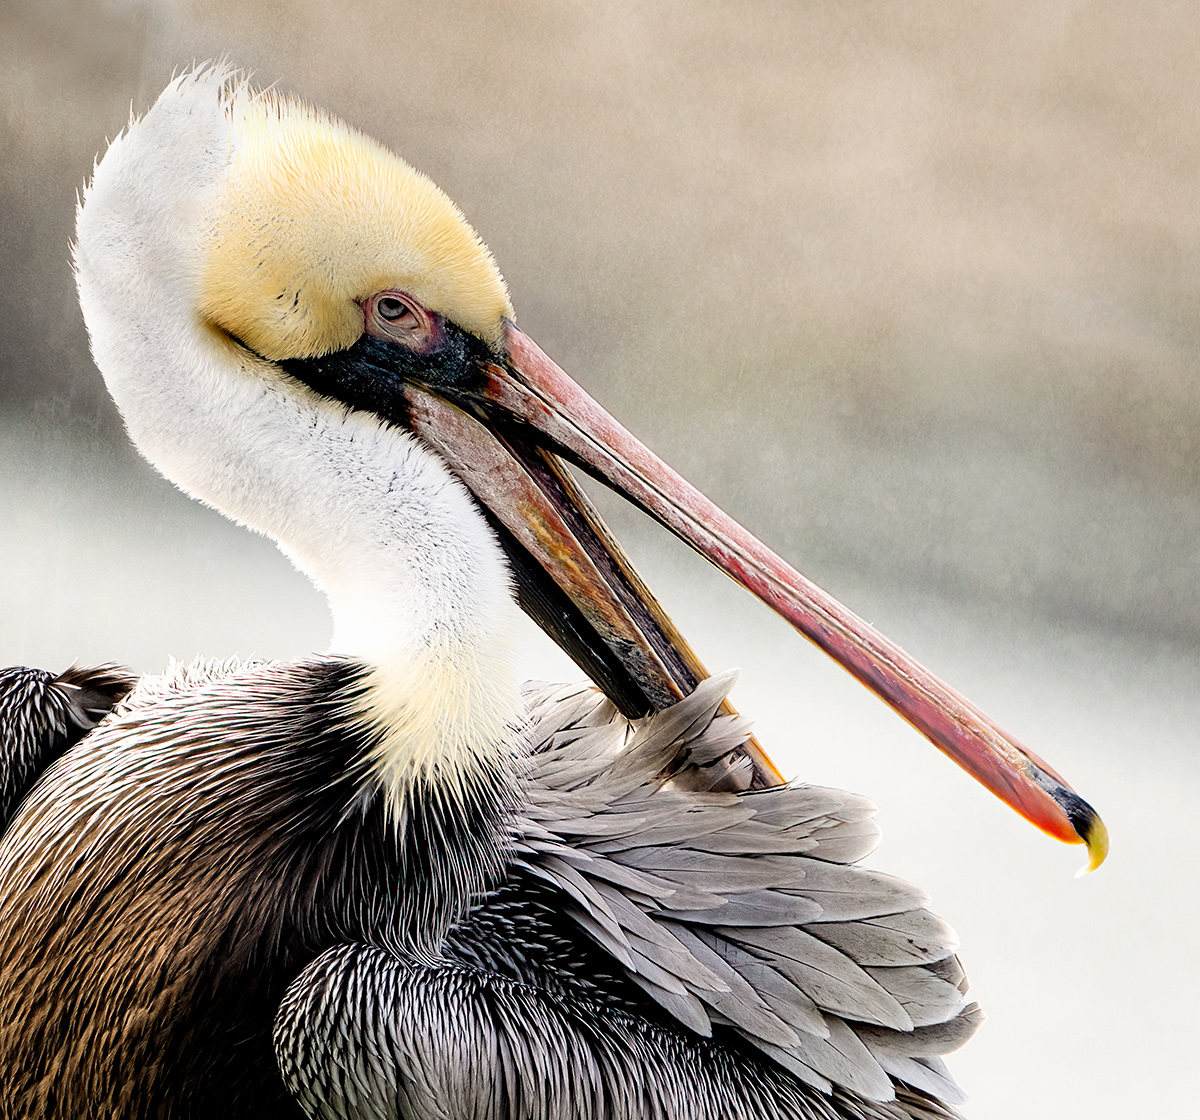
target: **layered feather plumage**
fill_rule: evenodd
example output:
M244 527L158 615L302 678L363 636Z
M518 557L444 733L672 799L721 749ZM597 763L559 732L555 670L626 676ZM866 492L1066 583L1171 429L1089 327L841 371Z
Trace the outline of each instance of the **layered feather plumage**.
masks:
M186 1069L205 1022L204 999L181 971L192 945L210 944L199 972L220 1007L265 1031L272 1017L282 1085L309 1117L629 1118L642 1117L883 1118L951 1116L960 1094L940 1061L978 1026L978 1009L966 1001L953 935L909 885L854 865L877 840L869 802L850 793L799 785L739 794L700 789L748 734L745 720L716 714L732 678L713 678L672 709L630 724L590 686L531 688L525 750L507 794L492 791L492 826L467 831L461 810L431 815L426 807L398 822L369 808L382 800L350 776L370 737L346 700L362 684L362 670L330 658L291 666L198 663L143 682L99 732L61 760L0 850L9 932L21 927L24 902L61 907L52 956L36 966L72 1013L57 1029L50 1020L21 1044L83 1069L105 1018L82 1010L101 991L116 1014L129 983L140 993L148 1033L121 1026L128 1047L171 1036ZM110 905L145 916L139 932L158 943L151 972L111 924L102 954L89 949L85 929ZM286 992L274 982L248 984L243 967L264 951L263 968L280 952L304 970ZM163 850L139 881L111 859L141 831ZM101 1067L84 1081L118 1115L140 1115ZM236 884L262 876L260 917L244 926ZM20 886L11 876L37 836L48 868ZM216 957L227 921L243 929L244 964ZM435 873L447 875L441 934L425 918ZM169 896L172 934L162 941L155 908ZM269 869L280 863L313 872L277 882ZM10 720L22 695L11 684L0 703ZM384 891L370 885L388 865L397 879ZM465 837L473 837L472 872L464 875ZM32 1070L18 1063L9 1072L20 1082ZM66 796L76 807L64 815L54 808ZM249 855L237 837L257 836ZM452 892L471 881L482 894Z
M69 748L91 731L134 686L134 679L112 664L91 668L73 666L58 674L21 665L0 670L0 834L9 822L19 803L49 766Z
M510 836L513 855L503 884L450 931L441 962L403 960L371 947L337 946L313 963L290 990L276 1024L276 1044L286 1079L311 1116L340 1120L363 1117L865 1117L948 1116L961 1096L939 1057L963 1043L979 1024L978 1008L966 1002L953 932L926 909L924 895L901 881L853 865L877 840L869 802L852 794L798 784L744 795L697 790L698 771L713 770L746 738L746 721L715 714L732 678L707 680L689 699L633 725L590 687L544 688L530 693L532 750Z

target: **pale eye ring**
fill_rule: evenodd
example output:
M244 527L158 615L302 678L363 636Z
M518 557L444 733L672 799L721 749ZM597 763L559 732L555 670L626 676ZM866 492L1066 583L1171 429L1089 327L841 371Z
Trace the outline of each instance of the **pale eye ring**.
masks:
M365 332L369 335L387 342L398 344L419 352L424 352L437 345L440 337L439 318L402 290L389 289L377 293L361 302Z

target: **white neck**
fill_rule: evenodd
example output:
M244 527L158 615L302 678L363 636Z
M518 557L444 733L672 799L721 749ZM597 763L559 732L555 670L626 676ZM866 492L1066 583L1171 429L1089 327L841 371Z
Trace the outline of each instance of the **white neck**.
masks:
M333 651L362 660L372 667L362 713L380 732L375 770L387 785L469 769L470 759L506 750L519 709L508 644L516 613L504 558L483 517L443 464L406 433L320 397L205 325L195 313L200 250L219 178L229 158L229 128L211 97L197 98L188 121L186 160L178 148L179 125L156 118L163 103L109 150L88 193L79 220L77 274L95 356L136 444L151 462L182 489L274 540L327 595L334 620ZM166 108L175 114L187 108L178 98Z

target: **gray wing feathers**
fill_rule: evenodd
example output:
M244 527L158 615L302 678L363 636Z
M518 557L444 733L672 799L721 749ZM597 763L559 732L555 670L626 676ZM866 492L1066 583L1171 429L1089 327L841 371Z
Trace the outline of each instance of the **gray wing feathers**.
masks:
M686 700L647 719L629 725L591 688L541 688L529 695L535 752L528 777L528 806L515 838L522 866L567 894L567 909L583 931L613 955L649 995L697 1034L708 1036L716 1024L732 1026L782 1066L820 1088L838 1085L878 1101L893 1098L893 1076L950 1103L962 1098L936 1056L960 1046L979 1024L978 1008L966 1004L953 931L927 909L924 893L897 879L851 865L874 848L878 835L870 802L851 793L799 785L739 794L696 791L697 777L745 740L748 725L739 718L715 714L734 677L709 678Z
M928 1099L883 1104L848 1097L804 1066L800 1082L789 1077L783 1066L753 1065L721 1045L688 1038L614 1009L562 1001L549 992L475 969L448 964L421 965L373 947L343 945L329 951L312 963L290 987L275 1022L275 1045L284 1082L307 1116L319 1120L700 1120L946 1120L952 1114ZM861 1043L841 1027L823 1059L831 1070L854 1061ZM839 1057L843 1045L852 1058Z
M95 727L132 688L135 680L116 666L106 665L93 668L72 667L59 674L21 666L0 669L0 829L6 827L18 804L48 766Z
M739 794L704 788L728 781L728 756L747 736L745 721L716 712L733 678L713 678L671 709L630 725L591 687L542 688L530 694L531 755L524 778L525 802L512 827L513 875L549 884L567 920L611 957L680 1027L671 1029L619 1001L592 1000L583 983L570 995L459 960L415 961L378 948L344 945L326 952L294 981L276 1019L276 1050L285 1081L308 1116L331 1120L558 1120L668 1120L949 1120L961 1095L939 1059L973 1033L981 1014L968 1004L951 929L925 909L925 895L897 879L854 866L877 842L871 803L850 793L799 785Z

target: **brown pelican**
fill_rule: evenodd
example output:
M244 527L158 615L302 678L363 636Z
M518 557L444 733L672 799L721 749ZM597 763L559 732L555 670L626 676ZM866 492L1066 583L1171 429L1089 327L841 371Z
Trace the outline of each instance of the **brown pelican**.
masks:
M867 802L839 791L783 783L725 700L730 677L707 678L562 465L583 467L641 506L774 607L1012 805L1046 830L1103 854L1104 830L1086 803L949 689L790 569L634 441L515 327L508 294L491 255L452 203L423 176L342 122L204 67L181 77L104 154L80 208L75 269L96 361L139 449L182 489L274 540L327 594L335 623L332 651L289 664L199 663L129 686L117 672L11 675L0 720L8 755L22 757L16 809L0 843L0 1116L15 1117L830 1118L951 1117L958 1093L941 1060L977 1023L949 930L912 886L856 866L876 838ZM508 642L518 603L555 637L600 687L517 689Z

